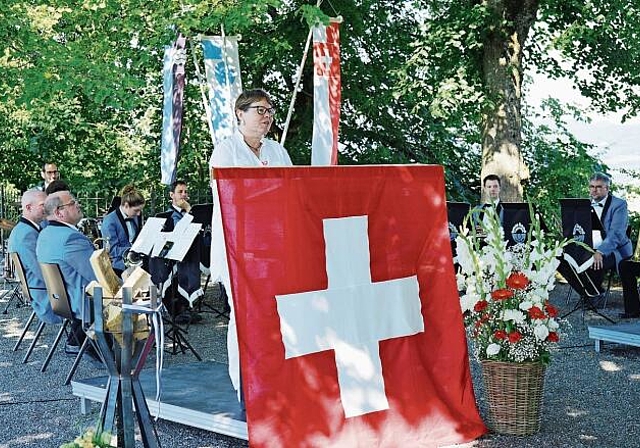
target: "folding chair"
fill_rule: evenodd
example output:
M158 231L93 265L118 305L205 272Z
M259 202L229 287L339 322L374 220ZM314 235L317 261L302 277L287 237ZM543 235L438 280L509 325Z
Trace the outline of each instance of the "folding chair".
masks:
M0 300L9 297L8 301L2 313L3 314L7 314L9 307L14 300L18 300L17 308L25 304L22 295L20 281L15 276L15 270L11 259L8 253L5 256L5 261L2 276L3 287L4 293L0 296Z
M26 304L31 305L32 300L31 289L28 285L23 265L21 261L18 253L11 253L10 255L15 271L15 273L20 282L21 292ZM21 363L27 363L29 358L39 339L46 324L44 321L41 321L36 330L35 335ZM35 311L32 311L24 327L18 340L13 348L13 351L17 351L31 325L36 317Z

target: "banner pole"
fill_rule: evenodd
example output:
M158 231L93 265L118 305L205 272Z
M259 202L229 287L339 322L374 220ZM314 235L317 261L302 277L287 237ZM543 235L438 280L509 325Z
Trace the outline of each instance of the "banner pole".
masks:
M198 79L202 100L205 111L206 116L212 144L215 148L215 142L214 131L212 121L212 114L210 106L206 96L205 88L204 87L206 83L203 78L200 69L196 56L193 42L191 41L192 56L195 69L196 75ZM201 41L201 35L197 36L198 41Z
M288 130L292 116L296 98L297 94L298 87L301 81L303 68L306 61L310 45L310 42L312 37L313 27L311 27L309 31L304 50L302 59L297 71L296 76L296 81L293 90L292 96L284 126L283 133L280 143L284 147L288 131ZM320 6L323 0L317 0L316 7Z

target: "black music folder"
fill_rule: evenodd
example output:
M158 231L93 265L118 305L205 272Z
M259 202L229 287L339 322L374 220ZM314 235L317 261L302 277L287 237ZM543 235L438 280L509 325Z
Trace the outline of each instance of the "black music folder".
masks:
M509 203L501 202L500 204L503 210L502 215L502 224L507 242L508 247L517 244L525 243L527 239L527 235L531 226L532 219L531 218L529 204L525 202Z

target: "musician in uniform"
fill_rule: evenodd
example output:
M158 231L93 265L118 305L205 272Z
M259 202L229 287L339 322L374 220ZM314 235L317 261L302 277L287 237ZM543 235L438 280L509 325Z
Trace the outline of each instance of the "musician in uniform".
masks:
M196 313L187 311L196 300L204 295L201 285L200 261L201 255L201 239L198 235L182 261L178 262L173 273L168 272L167 266L160 266L161 260L152 260L153 279L154 283L164 283L168 286L167 281L177 282L176 288L178 296L172 298L174 303L164 303L175 318L176 323L181 324L197 323L203 319ZM167 217L163 231L169 232L173 230L180 220L191 211L187 183L182 180L178 180L171 185L170 197L171 204L168 210L162 215Z
M55 163L47 162L43 164L41 171L41 176L44 181L35 187L35 188L41 191L45 192L50 183L60 178L59 170Z
M142 228L142 210L145 204L145 200L141 193L131 184L124 187L120 193L121 201L119 206L105 216L102 225L102 236L109 247L109 252L113 269L119 277L126 269L124 255L131 247L133 242Z
M609 176L600 172L596 172L589 178L589 193L591 201L591 206L601 225L602 230L594 230L593 241L593 264L586 272L600 292L603 293L602 284L605 272L610 269L618 269L620 262L631 257L632 253L632 244L627 234L628 222L628 210L626 201L611 194L610 190L611 180ZM572 287L581 294L582 288L571 269L565 262L561 262L558 270Z
M38 263L54 263L59 265L75 318L71 324L71 330L68 336L65 352L70 353L77 352L85 337L82 327L82 314L84 302L84 310L88 310L89 304L86 300L85 289L90 282L96 279L90 263L90 258L94 251L93 243L75 227L82 218L83 213L77 199L73 197L69 191L60 191L47 196L44 205L45 211L49 217L49 225L41 231L37 241L36 252Z
M22 216L12 231L8 243L8 252L17 253L20 259L32 300L31 305L37 316L41 321L50 324L62 323L62 318L54 313L50 304L44 281L36 255L36 246L38 237L42 229L40 225L45 216L44 204L46 197L45 193L36 189L25 191L21 200Z

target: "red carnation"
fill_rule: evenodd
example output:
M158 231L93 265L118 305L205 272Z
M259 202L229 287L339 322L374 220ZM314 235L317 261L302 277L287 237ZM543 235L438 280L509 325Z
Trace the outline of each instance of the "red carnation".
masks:
M547 314L550 318L554 318L558 316L558 309L554 306L551 304L547 302L545 305L545 310Z
M514 295L513 291L506 289L497 289L491 293L491 297L495 300L505 300L510 298L514 296Z
M550 332L547 338L548 341L550 342L557 343L559 340L559 336L557 332Z
M498 340L503 340L507 339L507 335L506 331L502 330L496 330L494 333L494 338Z
M522 337L521 333L517 331L513 331L508 334L508 339L510 343L514 344L521 340L523 338Z
M507 278L506 283L508 287L516 290L520 290L524 289L528 286L530 282L526 275L521 272L514 272Z
M546 317L544 312L538 307L536 306L532 306L528 311L529 316L533 319L543 319Z
M475 304L474 309L475 312L480 312L487 308L489 304L488 303L486 300L483 300L479 301Z

